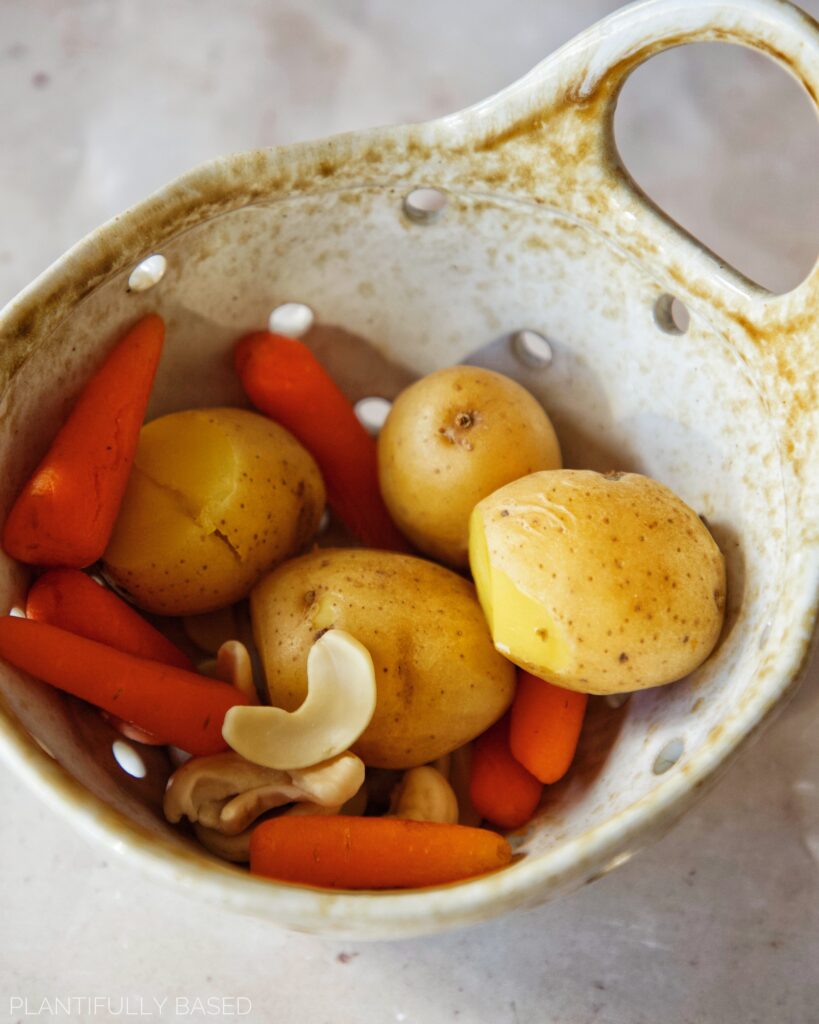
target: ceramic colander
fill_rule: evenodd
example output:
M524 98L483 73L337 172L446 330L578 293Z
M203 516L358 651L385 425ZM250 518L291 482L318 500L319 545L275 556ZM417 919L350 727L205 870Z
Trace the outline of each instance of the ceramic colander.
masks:
M705 517L728 560L728 619L717 651L701 669L679 684L635 695L619 707L593 700L575 769L549 793L532 825L513 838L518 858L508 870L467 883L419 892L336 894L263 882L210 857L165 823L159 807L170 765L162 748L139 749L144 777L124 772L111 751L116 734L86 707L4 667L0 673L0 753L57 812L152 875L210 901L300 930L357 938L396 937L474 922L512 908L533 905L612 868L672 822L791 690L807 655L817 604L817 364L819 269L788 295L771 295L725 266L651 206L619 163L611 125L619 91L632 69L659 51L688 42L716 40L749 45L779 61L819 100L819 28L808 16L780 0L645 0L624 9L578 37L506 90L470 109L426 124L382 129L214 160L184 176L83 239L0 313L0 515L38 461L81 386L127 326L152 309L166 318L168 340L149 415L195 406L244 403L228 361L233 341L294 301L312 309L316 324L305 336L352 398L391 398L415 376L464 360L499 369L524 382L552 414L570 467L635 469L664 481ZM3 612L23 601L27 572L3 557L0 585Z

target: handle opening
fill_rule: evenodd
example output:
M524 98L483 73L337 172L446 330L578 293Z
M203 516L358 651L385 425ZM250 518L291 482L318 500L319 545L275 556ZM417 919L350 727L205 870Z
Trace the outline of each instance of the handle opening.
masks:
M815 106L797 82L769 57L740 46L716 42L691 44L657 54L631 72L624 85L615 111L614 134L619 156L633 180L660 210L740 273L777 295L794 289L809 276L819 254L819 178L813 171L819 164L819 133Z

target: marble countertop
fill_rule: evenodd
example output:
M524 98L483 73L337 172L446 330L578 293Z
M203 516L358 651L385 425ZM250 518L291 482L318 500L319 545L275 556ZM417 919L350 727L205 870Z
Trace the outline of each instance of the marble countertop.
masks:
M105 1020L132 1017L293 1022L458 1022L596 1024L804 1024L819 1020L819 666L816 660L796 698L715 787L664 839L606 878L546 907L440 937L380 944L338 943L292 934L202 905L148 881L75 834L6 773L0 774L0 796L6 819L0 851L0 1020L54 1019ZM558 45L618 5L608 0L474 0L422 0L402 5L366 0L233 0L145 0L114 4L99 0L3 0L0 20L0 305L87 231L191 165L225 152L315 137L374 124L426 119L476 101L515 79ZM806 274L819 249L819 132L807 100L783 72L753 54L714 45L677 51L655 60L628 82L618 117L618 141L635 176L669 212L736 266L772 288L786 289ZM819 0L803 3L819 16Z

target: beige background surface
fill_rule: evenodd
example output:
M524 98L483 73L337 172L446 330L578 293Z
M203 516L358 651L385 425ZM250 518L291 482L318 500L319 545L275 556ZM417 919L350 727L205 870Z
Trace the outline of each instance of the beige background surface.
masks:
M5 820L0 847L0 1020L32 1019L43 998L110 996L109 1010L74 1013L72 1020L111 1020L124 997L133 1018L302 1022L494 1022L796 1024L819 1021L819 672L816 665L793 704L698 807L661 842L612 875L553 905L448 936L380 945L338 944L292 934L195 904L126 870L113 852L90 847L2 773L0 794ZM0 304L84 233L188 167L225 152L304 139L381 123L425 119L474 102L514 79L579 30L619 6L606 0L479 0L401 4L372 0L237 0L121 0L1 0L0 25ZM804 276L819 251L819 128L807 100L785 74L762 58L731 48L707 45L669 53L637 72L626 88L618 117L618 140L634 175L664 208L741 270L774 289L786 289ZM185 1013L185 1002L210 996L247 997L254 1006L249 1015ZM13 1016L14 996L29 1002ZM803 4L819 16L819 0Z

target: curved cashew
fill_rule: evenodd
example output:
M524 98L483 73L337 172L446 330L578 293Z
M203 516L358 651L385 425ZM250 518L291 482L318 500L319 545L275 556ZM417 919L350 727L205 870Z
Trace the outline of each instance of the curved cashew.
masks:
M281 813L291 815L339 814L347 816L363 816L367 808L368 796L366 781L353 796L340 806L325 806L304 801L294 804Z
M218 678L228 682L245 695L254 705L258 705L259 701L254 681L251 658L247 648L242 642L235 640L228 640L219 647L216 660L216 670Z
M356 796L364 782L365 770L363 762L354 754L348 751L326 761L300 770L293 769L288 772L295 785L302 789L305 794L305 799L324 806L339 806Z
M257 822L236 835L226 835L221 832L196 822L193 827L197 838L206 849L223 859L236 863L249 863L250 838ZM362 784L357 793L341 806L326 806L316 803L305 801L295 803L280 813L287 816L310 815L332 815L339 814L360 816L365 813L367 802L367 784Z
M164 799L164 814L169 821L176 823L183 817L226 835L238 835L265 811L293 802L305 800L325 806L338 807L357 793L364 779L364 764L355 755L346 752L326 762L301 771L280 771L253 764L232 752L205 757L194 758L182 765L170 778Z
M248 760L267 767L288 770L316 764L348 749L367 727L375 710L376 686L372 660L366 648L345 631L332 629L321 636L310 648L307 661L308 691L305 700L296 711L289 713L280 708L235 706L225 714L222 734L228 745Z
M227 640L220 645L215 659L208 659L200 663L198 667L200 673L227 683L235 687L247 697L252 705L258 705L259 701L254 681L252 662L248 649L242 642L235 640Z
M390 816L418 821L440 822L453 824L458 822L458 803L452 787L438 770L429 766L421 766L406 771L401 782L393 794Z

